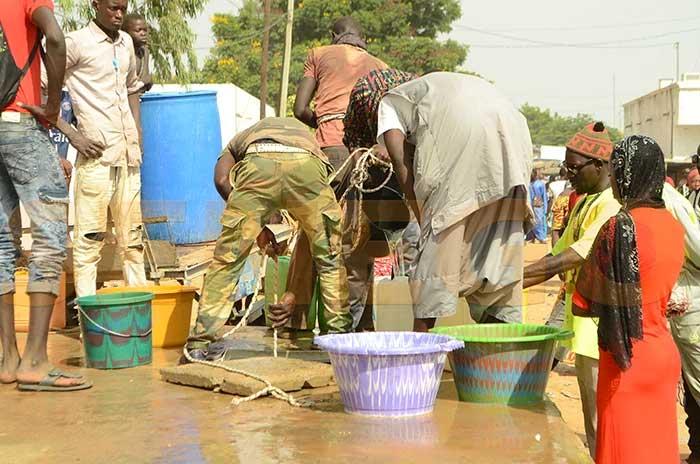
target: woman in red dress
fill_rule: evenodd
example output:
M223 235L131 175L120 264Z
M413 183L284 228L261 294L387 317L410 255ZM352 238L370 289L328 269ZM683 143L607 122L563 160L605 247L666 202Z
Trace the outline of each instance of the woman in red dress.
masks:
M676 389L680 376L679 354L666 325L665 314L670 295L679 275L684 258L684 233L682 227L665 208L662 198L665 170L663 153L655 140L642 136L630 136L616 146L611 159L612 192L623 206L619 213L608 221L602 229L577 281L573 313L583 317L598 317L598 338L600 357L597 397L598 417L596 462L600 464L623 463L675 464L679 462L676 409Z

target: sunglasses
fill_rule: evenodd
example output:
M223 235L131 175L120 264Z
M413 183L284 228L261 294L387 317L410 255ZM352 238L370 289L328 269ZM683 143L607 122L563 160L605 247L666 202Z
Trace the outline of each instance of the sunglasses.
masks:
M590 160L582 164L576 165L569 165L566 163L562 163L562 167L566 169L567 173L571 176L576 176L580 171L582 169L588 165L596 162L598 160L592 159L590 159Z

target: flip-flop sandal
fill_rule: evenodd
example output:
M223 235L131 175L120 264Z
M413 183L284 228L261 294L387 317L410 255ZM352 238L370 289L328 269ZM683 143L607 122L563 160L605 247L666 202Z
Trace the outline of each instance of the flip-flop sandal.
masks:
M53 368L39 383L18 383L17 388L21 391L49 392L68 391L76 391L88 389L92 387L92 383L88 381L84 382L83 384L66 386L57 385L57 383L61 378L70 379L78 379L84 377L81 375L64 372L57 368Z

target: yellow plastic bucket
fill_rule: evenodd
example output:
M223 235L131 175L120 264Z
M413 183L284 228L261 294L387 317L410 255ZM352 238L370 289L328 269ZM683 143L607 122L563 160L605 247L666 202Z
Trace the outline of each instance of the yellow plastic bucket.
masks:
M150 292L154 294L152 302L152 347L177 347L185 344L189 331L193 299L197 289L193 287L174 285L155 285L142 287L112 287L100 289L97 294L106 294L128 292Z

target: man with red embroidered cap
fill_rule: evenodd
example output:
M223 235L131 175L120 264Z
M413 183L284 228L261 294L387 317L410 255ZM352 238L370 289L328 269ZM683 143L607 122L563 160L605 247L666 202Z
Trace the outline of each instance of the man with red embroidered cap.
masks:
M572 313L572 298L579 269L585 261L601 227L620 210L620 205L614 197L610 185L608 163L614 146L603 123L597 122L588 125L572 137L566 145L565 165L568 177L576 192L587 195L578 202L571 212L565 231L550 253L535 263L525 268L523 287L527 288L546 281L558 274L564 274L566 287L564 328L574 331L574 337L569 343L569 348L576 353L576 370L580 391L588 446L591 456L595 456L596 421L596 394L598 367L597 319L575 317Z

